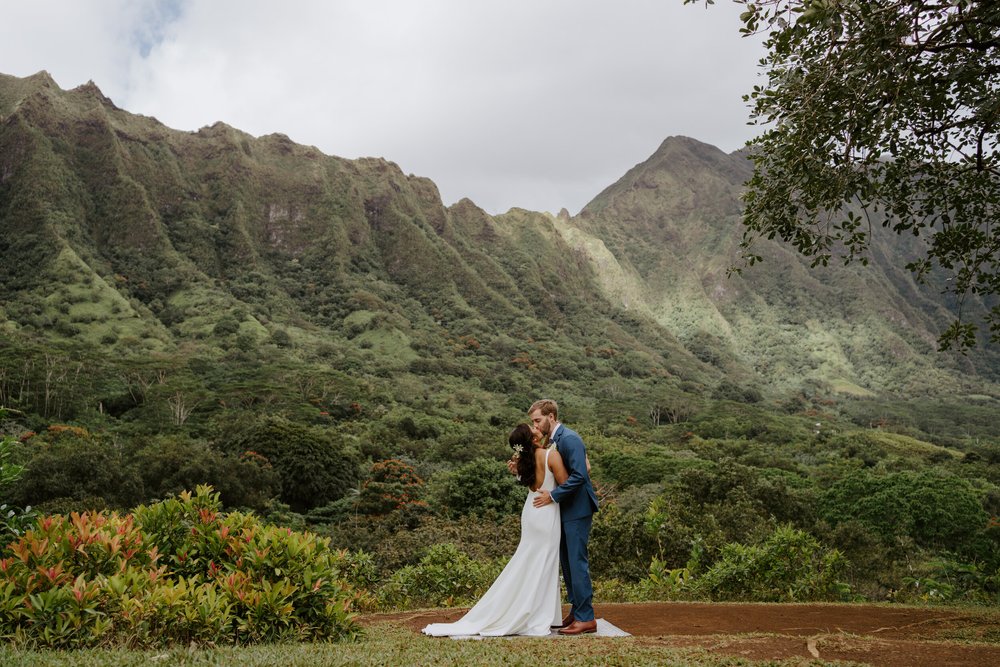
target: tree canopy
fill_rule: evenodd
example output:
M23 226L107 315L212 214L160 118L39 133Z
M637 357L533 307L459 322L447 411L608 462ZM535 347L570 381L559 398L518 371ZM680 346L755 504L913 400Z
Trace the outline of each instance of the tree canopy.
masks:
M833 258L866 262L873 232L880 226L922 238L922 251L907 267L921 280L940 267L949 273L948 287L959 299L958 317L938 339L943 350L953 345L963 350L976 343L977 324L963 320L962 305L970 294L980 295L990 309L984 319L994 342L1000 340L1000 276L998 272L1000 184L997 149L1000 114L1000 4L988 0L734 0L744 6L742 34L765 36L766 56L760 61L768 80L744 97L751 107L751 120L765 129L749 146L755 169L745 193L743 258L748 266L762 260L753 248L757 239L777 237L824 266Z

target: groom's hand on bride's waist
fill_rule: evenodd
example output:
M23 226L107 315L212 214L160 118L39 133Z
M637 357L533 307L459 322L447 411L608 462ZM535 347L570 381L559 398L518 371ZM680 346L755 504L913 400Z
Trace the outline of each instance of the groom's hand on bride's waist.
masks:
M537 494L533 501L534 507L538 508L543 507L553 502L550 492L546 490L542 490L537 492Z

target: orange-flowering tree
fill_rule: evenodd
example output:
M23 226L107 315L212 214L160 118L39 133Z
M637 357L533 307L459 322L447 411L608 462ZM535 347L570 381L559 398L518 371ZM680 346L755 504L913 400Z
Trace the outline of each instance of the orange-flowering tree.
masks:
M413 504L423 504L424 480L417 475L414 467L396 458L375 462L371 468L369 478L362 484L358 500L358 513L370 515L383 515Z

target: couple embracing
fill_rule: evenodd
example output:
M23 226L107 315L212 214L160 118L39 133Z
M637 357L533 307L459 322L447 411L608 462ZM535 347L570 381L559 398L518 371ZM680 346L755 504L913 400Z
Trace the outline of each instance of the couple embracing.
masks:
M508 437L514 456L508 465L520 483L530 489L521 514L521 539L516 551L496 581L472 609L457 622L429 624L422 631L431 636L496 636L513 635L546 636L554 629L567 636L595 632L597 627L592 602L593 595L587 553L587 548L593 515L599 507L589 474L589 462L581 437L558 421L558 406L553 400L539 400L532 405L528 413L531 424L519 424ZM563 619L558 578L560 566L571 605L570 613Z

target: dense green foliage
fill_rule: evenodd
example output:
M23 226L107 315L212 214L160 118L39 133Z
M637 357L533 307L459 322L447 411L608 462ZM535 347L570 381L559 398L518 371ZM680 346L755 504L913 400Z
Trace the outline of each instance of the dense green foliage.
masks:
M46 510L59 511L77 509L129 508L149 499L161 498L205 484L217 487L227 505L261 508L272 498L281 496L280 481L267 460L260 456L230 455L204 441L185 435L144 435L130 438L127 446L118 445L109 433L94 434L82 427L53 424L40 434L25 432L15 451L19 459L27 462L26 469L18 483L10 487L12 501L21 504L33 504Z
M454 545L446 543L432 546L417 564L406 566L397 571L379 588L379 605L387 607L431 607L471 605L486 591L500 572L504 563L489 561L483 562L475 560L457 549Z
M0 547L19 537L32 526L36 517L34 512L30 506L22 508L10 505L4 495L0 493ZM0 490L4 490L14 483L20 480L24 472L24 466L12 463L10 459L16 444L15 438L0 431ZM8 411L0 407L0 421L4 420Z
M867 471L859 471L847 475L820 498L820 510L826 520L833 526L855 521L889 544L899 537L911 538L919 546L956 549L959 553L974 553L983 547L977 543L989 518L983 507L979 494L969 481L952 475L926 471L920 472L906 471L877 474Z
M635 419L656 389L652 382L636 381L629 394L595 403L579 398L563 406L587 443L603 507L596 517L591 549L598 590L609 599L677 598L743 596L764 600L775 587L759 577L744 577L742 590L725 578L712 590L708 574L718 564L758 555L781 525L788 525L843 557L835 583L848 584L851 598L925 600L932 582L935 600L996 600L999 589L1000 480L995 463L1000 457L990 403L896 403L884 404L801 396L792 407L696 400L692 413L674 425ZM25 466L20 480L6 485L5 502L59 512L107 508L121 510L203 483L214 483L228 507L252 508L279 524L316 529L339 548L370 554L361 584L362 604L379 608L431 599L417 573L428 550L446 542L484 566L509 556L518 542L518 512L525 496L504 470L506 424L517 423L519 410L483 403L480 417L469 418L468 401L421 415L400 402L388 409L389 392L371 388L349 396L362 406L334 418L328 404L303 408L295 395L244 411L223 405L154 434L156 415L136 407L134 417L89 416L85 426L52 423L32 413L5 422L11 461ZM276 460L294 444L313 457L319 442L334 454L316 459L303 480L327 479L315 497L285 494ZM825 599L831 588L792 586L803 599ZM657 562L661 581L686 568L679 585L656 584L650 568ZM472 593L447 592L441 599L468 599Z
M837 580L844 565L843 556L837 550L824 550L815 538L803 532L785 526L779 528L760 545L750 546L731 544L723 548L720 557L704 575L694 581L695 590L715 599L726 600L753 600L769 602L792 601L806 599L839 599L850 589Z
M329 429L304 426L281 417L267 416L253 423L231 440L224 441L224 446L244 458L261 457L273 467L280 481L279 498L293 509L300 512L337 500L356 487L359 476L359 456L352 445L346 442L339 432Z
M481 458L459 466L449 473L439 477L436 502L448 516L455 517L470 514L486 514L491 513L503 515L519 513L524 503L524 492L514 479L503 462Z

